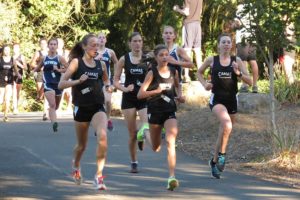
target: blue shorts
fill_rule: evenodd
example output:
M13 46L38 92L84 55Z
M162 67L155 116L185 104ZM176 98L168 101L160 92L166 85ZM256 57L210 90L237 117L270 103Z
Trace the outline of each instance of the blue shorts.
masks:
M55 95L57 96L61 96L63 91L64 90L59 90L58 87L58 83L44 83L44 92L51 91L55 91Z

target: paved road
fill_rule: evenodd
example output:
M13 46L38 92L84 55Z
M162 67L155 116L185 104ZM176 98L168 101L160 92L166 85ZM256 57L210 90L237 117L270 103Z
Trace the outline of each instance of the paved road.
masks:
M148 148L139 153L140 173L135 175L129 173L129 154L127 148L127 134L124 122L120 119L114 119L115 125L115 130L109 133L109 149L107 163L104 173L108 177L104 180L109 190L100 192L93 189L92 182L95 170L95 138L91 129L89 136L89 145L82 161L82 171L85 178L84 184L80 186L75 185L70 177L72 148L75 142L73 122L70 116L63 115L61 121L58 134L52 134L50 122L41 122L41 113L29 113L16 116L7 123L0 122L0 199L71 199L127 200L131 199L144 200L153 199L226 200L255 200L259 199L268 200L300 200L300 190L291 188L278 184L259 180L253 177L228 171L224 172L221 180L211 179L207 162L202 162L186 155L181 152L177 153L177 177L180 181L180 187L175 192L166 191L166 180L168 176L165 147L160 153L154 153Z

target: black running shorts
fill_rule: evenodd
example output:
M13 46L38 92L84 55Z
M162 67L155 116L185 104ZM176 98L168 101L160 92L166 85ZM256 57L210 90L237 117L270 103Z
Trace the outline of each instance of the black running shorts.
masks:
M75 121L80 122L90 122L95 114L98 112L105 112L104 106L101 104L97 104L99 105L95 105L83 107L74 106L73 116Z
M176 113L174 112L163 112L161 113L148 113L148 120L149 124L157 124L163 126L165 122L169 119L176 119Z
M136 108L136 110L141 110L147 107L146 104L146 100L141 100L136 98L138 97L131 95L125 94L123 93L121 105L121 108L122 110L127 109Z
M211 111L215 105L220 104L224 105L226 108L229 114L233 114L237 113L237 97L229 99L223 99L218 97L213 94L212 93L209 104Z

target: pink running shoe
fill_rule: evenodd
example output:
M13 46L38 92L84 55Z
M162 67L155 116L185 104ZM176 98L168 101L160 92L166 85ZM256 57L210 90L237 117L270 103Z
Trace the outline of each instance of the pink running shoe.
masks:
M94 181L94 185L97 190L105 190L107 189L104 183L104 178L106 177L102 176L97 176L96 174Z
M109 131L113 131L114 127L113 128L113 124L111 120L109 120L108 119L107 128Z
M72 175L74 182L78 185L79 185L83 182L83 178L82 177L80 168L73 168Z

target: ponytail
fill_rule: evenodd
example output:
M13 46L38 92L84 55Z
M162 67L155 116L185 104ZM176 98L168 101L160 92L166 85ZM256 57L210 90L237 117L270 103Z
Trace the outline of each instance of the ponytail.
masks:
M87 46L88 42L89 39L93 37L97 38L98 37L94 34L92 33L88 33L90 34L85 35L80 42L76 43L75 45L71 50L69 56L69 61L70 61L75 58L79 58L83 57L85 52L83 48L83 46Z
M84 53L84 49L82 47L82 43L80 42L76 43L75 45L71 50L69 56L69 61L70 61L75 58L79 58L83 57Z

